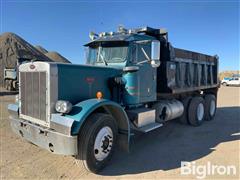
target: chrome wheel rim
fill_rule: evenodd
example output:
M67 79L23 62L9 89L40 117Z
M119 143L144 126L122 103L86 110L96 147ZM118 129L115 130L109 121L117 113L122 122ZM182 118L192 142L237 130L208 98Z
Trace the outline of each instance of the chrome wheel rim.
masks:
M200 103L197 108L197 117L199 121L202 121L203 120L204 112L204 107L203 103Z
M97 160L100 161L104 160L109 154L112 148L113 142L113 133L111 128L107 126L105 126L99 131L96 137L94 144L94 155Z
M216 107L215 102L213 99L210 104L210 115L213 116L215 112Z

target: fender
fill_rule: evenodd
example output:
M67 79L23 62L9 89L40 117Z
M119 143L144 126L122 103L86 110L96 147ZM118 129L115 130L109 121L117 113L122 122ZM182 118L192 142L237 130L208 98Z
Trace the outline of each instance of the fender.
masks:
M72 126L71 134L74 135L78 135L81 128L84 123L91 113L92 113L99 108L102 107L110 114L114 117L117 123L119 130L119 136L118 140L121 148L122 148L127 151L129 151L130 136L130 125L128 117L124 109L118 104L117 103L110 100L104 99L87 99L89 100L82 101L74 105L71 112L65 116L70 118L74 120L74 122Z

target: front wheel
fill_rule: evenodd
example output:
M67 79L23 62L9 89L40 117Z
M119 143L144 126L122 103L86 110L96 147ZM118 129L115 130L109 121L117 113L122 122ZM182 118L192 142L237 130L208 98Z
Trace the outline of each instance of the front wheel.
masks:
M77 158L81 160L82 160L84 167L89 171L96 173L103 169L111 158L116 145L117 137L117 126L113 117L107 114L99 113L95 113L90 116L87 120L80 133L78 137L78 154Z

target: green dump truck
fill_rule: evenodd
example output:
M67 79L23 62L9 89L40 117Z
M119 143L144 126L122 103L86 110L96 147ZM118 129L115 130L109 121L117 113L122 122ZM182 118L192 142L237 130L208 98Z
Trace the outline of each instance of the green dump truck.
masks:
M129 150L131 139L135 134L149 132L159 128L169 121L176 119L182 123L194 126L199 126L205 121L211 120L215 117L217 94L219 84L217 76L218 72L218 56L212 56L175 48L168 42L168 34L166 30L147 27L134 29L126 29L120 26L117 32L105 32L98 34L90 33L91 41L85 45L88 49L86 65L78 65L44 62L35 62L25 63L19 66L19 96L14 104L8 106L12 130L26 140L55 154L72 155L81 160L88 171L96 173L104 167L111 158L115 149Z

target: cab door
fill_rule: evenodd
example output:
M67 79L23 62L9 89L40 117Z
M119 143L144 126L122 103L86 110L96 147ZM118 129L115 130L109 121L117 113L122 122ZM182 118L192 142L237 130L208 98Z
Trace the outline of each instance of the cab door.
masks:
M151 55L151 41L139 41L134 44L135 53L134 54L134 62L139 68L138 72L139 80L138 84L139 86L139 91L140 101L143 102L155 101L156 99L156 80L157 68L153 68L151 65L150 61Z

